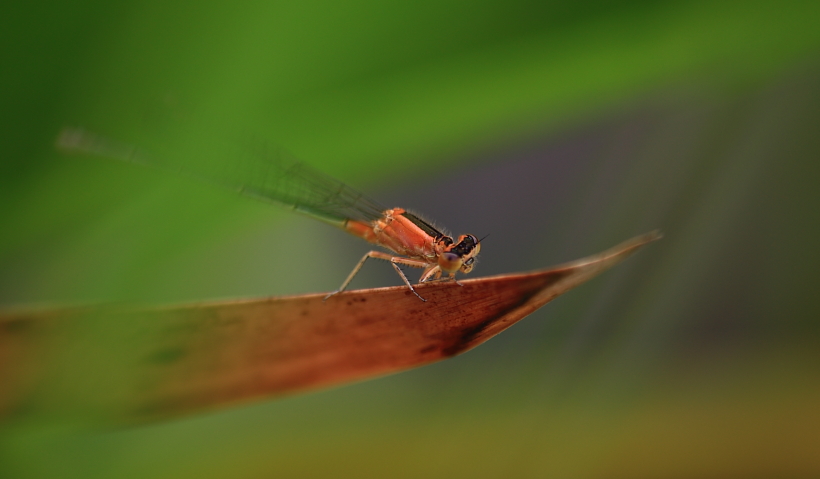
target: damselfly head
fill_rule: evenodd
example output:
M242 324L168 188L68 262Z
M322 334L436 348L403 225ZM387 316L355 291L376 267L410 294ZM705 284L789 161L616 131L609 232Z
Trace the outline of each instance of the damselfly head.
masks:
M465 273L469 273L474 267L475 258L478 254L480 250L480 244L476 237L472 235L461 235L458 242L450 245L439 255L438 264L442 271L448 273L454 273L458 271Z

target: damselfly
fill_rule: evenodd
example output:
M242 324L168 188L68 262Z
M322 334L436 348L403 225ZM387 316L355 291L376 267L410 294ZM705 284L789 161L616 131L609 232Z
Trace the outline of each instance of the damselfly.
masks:
M299 161L293 160L282 150L256 145L239 161L213 166L192 166L155 157L133 147L110 140L79 128L65 128L58 137L57 146L66 151L86 153L171 170L225 186L245 196L282 205L337 227L396 254L373 250L365 254L342 284L339 289L327 295L325 299L345 290L369 257L388 261L411 291L424 302L399 266L403 265L423 269L419 283L437 280L455 281L456 272L470 273L480 250L480 242L475 236L467 234L459 236L457 241L443 233L426 221L402 208L386 208L339 181L314 170Z

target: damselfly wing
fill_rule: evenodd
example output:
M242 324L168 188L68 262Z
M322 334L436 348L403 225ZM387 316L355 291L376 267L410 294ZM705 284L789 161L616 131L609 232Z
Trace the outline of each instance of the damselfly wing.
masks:
M369 257L389 262L412 292L424 302L399 266L403 265L423 269L419 282L438 280L456 281L456 272L470 273L480 250L480 241L473 235L460 235L456 241L426 221L402 208L386 208L347 185L315 170L293 158L281 149L257 144L247 148L248 153L230 167L205 168L156 157L134 147L111 140L80 128L66 128L59 135L57 145L61 150L90 154L173 171L232 189L242 195L284 206L342 229L395 254L374 250L365 254L342 284L339 289L327 295L326 299L346 289Z

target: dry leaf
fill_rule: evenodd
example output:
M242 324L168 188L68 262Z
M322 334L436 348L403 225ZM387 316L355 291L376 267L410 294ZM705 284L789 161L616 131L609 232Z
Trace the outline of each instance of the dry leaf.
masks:
M323 294L188 305L139 310L111 307L95 307L0 314L0 415L41 413L111 424L123 424L170 418L239 403L356 381L409 369L453 356L481 344L561 294L603 272L660 235L654 232L631 239L602 253L547 270L467 280L460 285L453 283L423 284L416 288L428 301L423 303L404 286L345 292L322 302Z

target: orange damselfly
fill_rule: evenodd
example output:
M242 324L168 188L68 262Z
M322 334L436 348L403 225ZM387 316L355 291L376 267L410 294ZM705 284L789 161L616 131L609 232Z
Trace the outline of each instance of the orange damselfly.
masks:
M439 230L426 221L402 208L385 208L354 189L291 158L283 150L258 147L230 167L226 164L213 168L198 166L188 166L149 155L131 146L119 143L79 128L66 128L58 135L57 146L62 150L96 155L171 170L225 186L245 196L282 205L337 227L396 254L373 250L365 254L338 289L327 295L326 299L346 289L368 258L384 260L390 263L410 290L424 302L399 266L403 265L423 269L419 283L437 280L455 281L456 272L470 273L480 250L480 242L475 236L467 234L459 236L457 240Z

